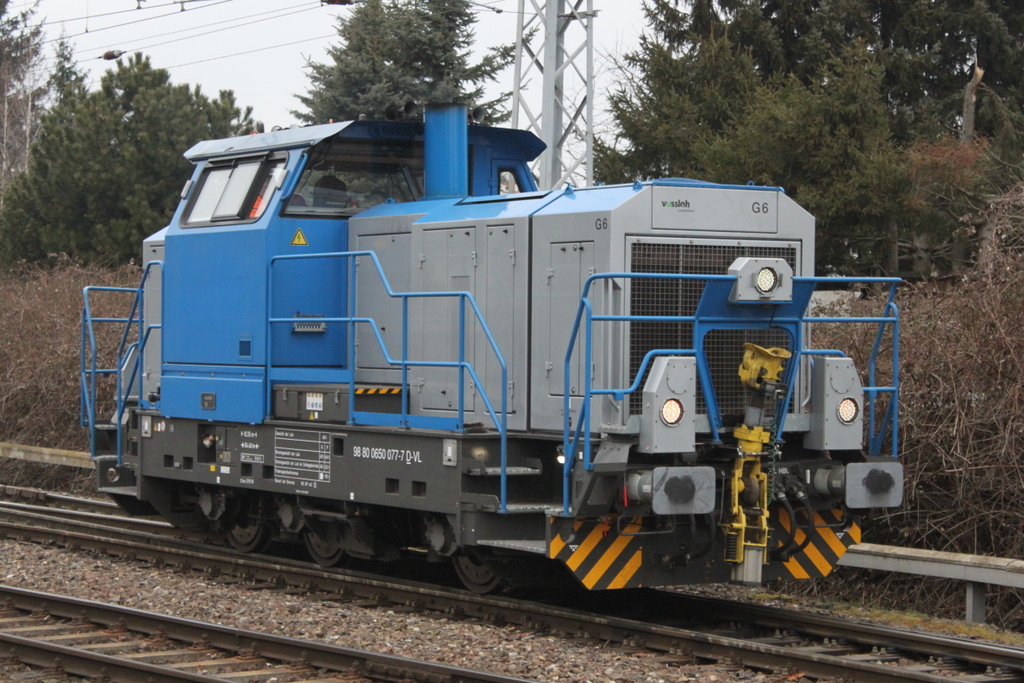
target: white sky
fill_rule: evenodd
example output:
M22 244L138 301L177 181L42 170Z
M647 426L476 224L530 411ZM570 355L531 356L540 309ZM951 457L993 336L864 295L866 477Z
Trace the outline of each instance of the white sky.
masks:
M233 89L238 105L254 107L253 117L269 126L294 124L295 118L289 112L302 106L293 95L307 92L309 84L305 63L326 61L328 45L337 44L336 17L352 12L352 7L323 5L317 0L147 0L40 0L35 21L43 21L47 40L54 41L63 32L73 44L78 65L89 73L93 89L110 63L99 58L106 50L143 51L156 67L168 69L174 83L199 84L206 95L215 96L221 89ZM633 49L644 26L639 0L593 0L596 11L595 34L596 105L601 109L604 92L613 85L614 75L607 58ZM516 41L518 0L478 0L477 48ZM495 93L512 90L513 72L510 66L493 89ZM11 0L7 11L16 12L33 5L35 0ZM594 119L600 129L608 120L599 110ZM534 78L532 90L539 90L540 80ZM47 56L52 56L53 43L47 44ZM499 15L487 6L503 10Z

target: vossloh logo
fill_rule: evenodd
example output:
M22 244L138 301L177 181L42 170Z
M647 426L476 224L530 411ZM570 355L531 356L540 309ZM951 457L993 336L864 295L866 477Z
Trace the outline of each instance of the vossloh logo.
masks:
M690 202L685 199L675 199L677 200L665 201L661 201L663 208L668 209L675 209L683 211L694 211L690 207Z

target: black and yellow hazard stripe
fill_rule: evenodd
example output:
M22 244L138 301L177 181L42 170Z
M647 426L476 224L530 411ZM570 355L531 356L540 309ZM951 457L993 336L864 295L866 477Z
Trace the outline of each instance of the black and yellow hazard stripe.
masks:
M389 395L400 394L402 390L400 387L366 387L362 388L357 388L354 392L358 395Z
M852 521L844 526L840 526L846 516L843 510L823 510L814 512L813 516L814 528L810 530L811 538L804 549L783 563L783 569L777 573L781 578L793 578L802 579L823 577L829 575L849 546L861 542L861 530L858 524ZM794 534L792 521L785 510L779 510L777 521L778 527L774 535L776 547L780 547L792 537L799 546L807 537L806 521L802 520Z
M641 587L643 551L641 537L632 535L641 529L640 518L634 518L624 528L621 534L616 530L615 524L605 520L575 520L570 539L564 540L554 529L549 547L549 557L562 561L588 589L600 590ZM551 518L551 523L555 524L555 519Z

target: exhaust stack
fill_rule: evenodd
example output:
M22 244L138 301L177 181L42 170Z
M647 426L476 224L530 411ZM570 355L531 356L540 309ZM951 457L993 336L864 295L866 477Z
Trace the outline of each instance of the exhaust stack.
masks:
M425 198L430 199L468 196L468 131L467 109L465 105L457 104L426 104L424 114Z

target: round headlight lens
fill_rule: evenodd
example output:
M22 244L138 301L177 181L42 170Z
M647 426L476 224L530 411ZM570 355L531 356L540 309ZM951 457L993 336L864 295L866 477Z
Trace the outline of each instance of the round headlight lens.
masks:
M850 424L854 422L859 415L860 408L856 400L852 398L845 398L838 404L837 411L837 415L840 421L844 424Z
M769 267L763 267L758 272L755 281L755 286L758 291L763 294L770 293L779 286L779 277L777 272L773 269Z
M666 425L673 426L679 423L682 418L684 412L682 404L678 399L670 398L665 401L661 407L660 412L661 418Z

